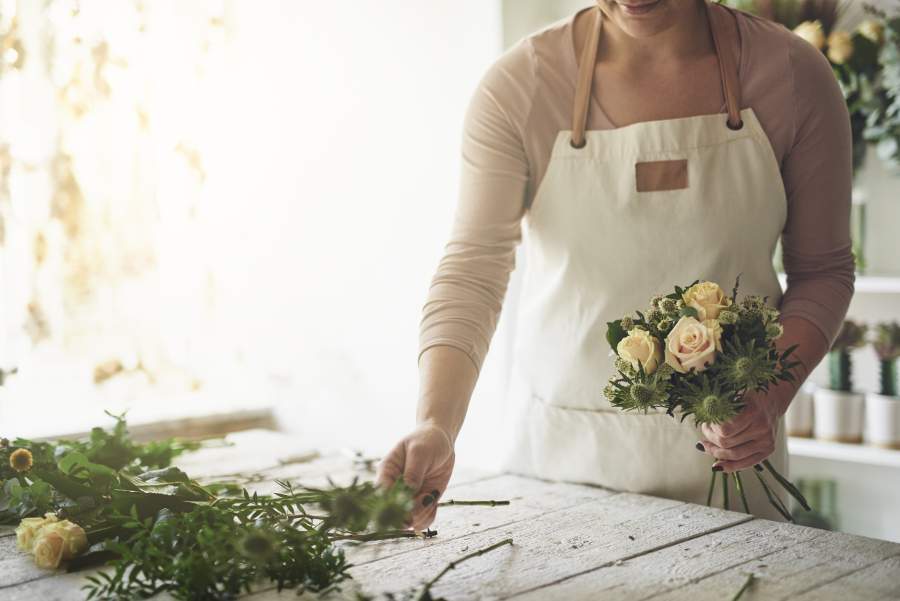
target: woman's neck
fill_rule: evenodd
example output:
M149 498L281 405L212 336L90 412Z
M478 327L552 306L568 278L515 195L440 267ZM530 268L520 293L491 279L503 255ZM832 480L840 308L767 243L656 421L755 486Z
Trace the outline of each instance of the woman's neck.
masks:
M687 2L676 0L680 5L677 10L679 14L670 27L654 35L645 37L635 37L626 32L612 18L604 17L599 52L602 60L624 68L637 68L646 69L652 66L688 62L708 56L716 51L710 34L707 11L704 1Z

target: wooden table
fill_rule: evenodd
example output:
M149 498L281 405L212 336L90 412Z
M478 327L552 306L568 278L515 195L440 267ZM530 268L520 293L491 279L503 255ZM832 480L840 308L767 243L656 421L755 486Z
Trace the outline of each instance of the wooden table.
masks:
M863 601L900 598L900 544L751 518L747 515L664 499L583 486L545 482L526 478L458 469L444 499L510 499L508 507L442 507L433 526L438 532L436 538L378 542L347 548L354 580L328 599L350 599L358 589L369 594L403 591L431 577L456 558L511 536L515 543L465 563L442 579L433 592L452 601L467 599L561 599L729 601L752 573L757 578L743 600ZM344 454L315 455L304 451L301 442L279 433L251 431L233 435L233 447L206 449L183 459L179 464L194 477L217 477L236 472L259 472L263 479L251 487L262 492L273 491L275 478L288 478L313 485L322 485L327 475L340 482L373 475ZM10 528L0 531L0 597L3 601L81 600L84 574L42 571L16 549ZM293 592L260 591L249 597L261 601L276 597L297 598Z

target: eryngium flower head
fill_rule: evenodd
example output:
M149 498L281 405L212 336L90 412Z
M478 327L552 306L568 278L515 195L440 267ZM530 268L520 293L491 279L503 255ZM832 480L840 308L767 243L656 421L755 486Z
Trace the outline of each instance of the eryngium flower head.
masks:
M659 304L659 309L665 313L670 314L677 313L678 309L676 300L671 298L665 297Z
M771 322L766 325L766 337L773 340L780 338L784 332L783 326L778 322Z
M720 312L718 318L719 322L724 325L732 325L738 322L739 316L733 311L728 310Z

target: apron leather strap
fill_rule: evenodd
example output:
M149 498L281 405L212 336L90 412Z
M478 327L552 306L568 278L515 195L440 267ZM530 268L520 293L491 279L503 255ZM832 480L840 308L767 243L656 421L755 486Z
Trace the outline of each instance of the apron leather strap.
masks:
M738 73L737 60L733 52L733 48L740 47L740 39L735 16L730 10L719 4L705 0L712 36L716 50L728 116L727 126L732 129L740 129L743 125L740 114L741 102L741 93Z
M586 128L590 102L592 96L593 80L601 30L603 14L599 7L594 7L595 14L587 42L583 48L579 63L574 106L571 145L576 148L582 148L586 142L584 133Z
M735 46L739 46L739 33L735 16L729 9L709 0L704 0L719 66L723 92L728 116L726 123L729 128L737 130L744 126L740 115L741 95L738 73L737 60L732 50ZM602 26L603 14L599 7L594 7L595 15L587 42L582 50L578 68L573 115L571 145L576 148L582 148L586 143L585 134L589 109L592 96L593 81Z

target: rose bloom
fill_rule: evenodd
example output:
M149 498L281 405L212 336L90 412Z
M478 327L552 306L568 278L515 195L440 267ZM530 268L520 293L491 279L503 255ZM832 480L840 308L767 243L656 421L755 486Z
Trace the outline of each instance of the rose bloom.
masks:
M860 24L858 31L862 36L870 40L880 46L884 40L884 27L882 23L873 19L869 19Z
M854 49L852 39L849 33L842 31L835 31L828 37L828 57L834 64L843 64L852 56Z
M731 298L727 297L719 285L713 282L699 282L684 292L682 296L684 304L697 310L700 321L711 320L717 319L721 311L732 304Z
M692 317L685 316L680 319L666 339L665 360L672 368L681 373L686 373L694 368L697 372L704 371L707 367L715 362L716 352L722 349L721 343L722 329L719 323L714 320L706 320L702 322Z
M48 513L42 518L26 518L21 521L15 532L17 539L17 546L21 551L31 552L33 548L35 540L40 530L48 524L57 522L58 518L53 513Z
M799 24L793 31L797 35L804 39L818 49L821 50L825 47L826 41L825 35L821 23L818 20L814 21L806 21Z
M644 372L649 375L656 371L663 358L661 341L645 330L636 328L630 331L627 336L618 343L616 351L619 356L629 362L637 370L639 365L643 367Z
M40 532L34 543L33 550L35 564L40 568L45 569L57 569L62 558L65 546L65 542L60 532L50 532Z

